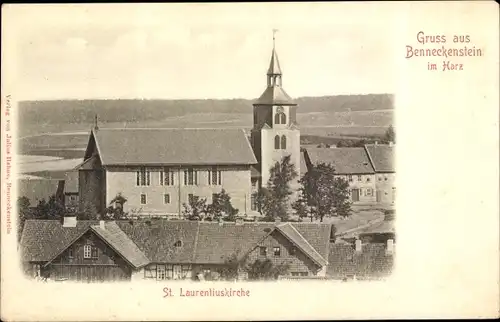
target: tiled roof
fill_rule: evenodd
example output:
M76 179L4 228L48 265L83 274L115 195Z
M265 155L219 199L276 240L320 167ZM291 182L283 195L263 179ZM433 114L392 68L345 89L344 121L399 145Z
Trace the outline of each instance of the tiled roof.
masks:
M144 266L148 264L149 260L144 254L137 246L118 226L115 222L106 222L103 230L99 225L91 226L92 229L126 260L136 268Z
M359 253L356 252L353 245L347 244L331 244L330 246L329 263L327 267L327 275L335 278L341 278L354 275L363 278L383 277L389 275L393 268L394 255L386 255L386 248L385 244L366 244L362 245L362 251Z
M273 87L268 87L254 104L257 105L297 105L290 96L286 93L282 87L278 86L271 86Z
M25 261L48 261L52 259L68 247L88 230L91 225L98 224L98 221L78 221L76 227L63 227L59 220L26 220L21 237L21 258Z
M368 174L375 173L367 154L364 148L306 148L307 158L311 164L316 164L320 162L329 163L333 165L337 174Z
M48 261L68 247L73 242L89 229L93 230L131 263L137 267L144 264L147 258L150 262L223 264L225 260L234 254L242 256L249 252L260 241L276 228L275 223L263 223L259 222L239 224L226 222L222 224L211 222L165 220L161 219L148 221L118 221L114 223L106 223L106 231L99 229L97 221L79 221L76 228L62 227L60 221L27 220L21 243L25 261ZM281 233L285 232L306 254L320 263L326 263L328 256L328 248L331 228L330 224L304 223L292 223L283 225L289 228L279 228ZM174 246L180 241L180 247ZM119 230L123 231L122 235Z
M395 172L394 156L394 146L389 145L377 144L371 144L365 146L366 150L376 172Z
M240 164L257 164L256 160L252 149L244 131L240 129L100 129L94 132L98 149L103 165L145 165L149 164L166 165L178 165L187 164L191 165Z
M300 174L303 175L308 171L306 162L305 157L305 153L306 152L302 151L300 153Z
M318 253L300 233L289 223L285 223L275 227L296 246L301 249L301 250L318 264L322 266L326 265L328 263L326 259Z
M198 228L198 221L152 220L148 222L140 221L117 221L117 224L145 254L149 258L151 262L192 263L196 247L196 240ZM181 247L174 247L174 244L179 241L182 243Z
M77 170L72 171L66 172L64 182L64 193L78 193L78 186L79 174Z
M37 206L38 202L43 199L47 202L51 196L56 194L59 184L59 180L55 180L42 178L43 179L22 179L17 181L18 187L18 196L23 196L27 197L30 201L30 206L34 207Z

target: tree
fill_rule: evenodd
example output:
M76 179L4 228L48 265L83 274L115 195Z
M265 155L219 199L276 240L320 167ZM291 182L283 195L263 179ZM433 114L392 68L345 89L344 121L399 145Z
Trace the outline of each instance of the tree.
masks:
M235 221L239 210L233 207L231 202L231 198L223 188L222 191L213 195L213 199L211 204L207 206L207 213L211 218L213 220L217 220L222 219L226 221Z
M347 181L341 178L335 177L335 169L331 164L319 163L311 168L300 181L301 185L299 200L294 204L294 208L298 211L299 216L306 217L317 218L322 222L325 217L330 216L339 216L346 217L350 215L351 211L351 204L349 200L349 193L348 191L349 185Z
M293 192L290 186L291 181L295 179L298 175L294 165L291 161L291 155L286 155L280 162L276 162L270 169L270 176L267 184L267 188L262 188L257 195L257 203L259 208L259 212L264 216L264 221L274 221L277 217L284 221L288 220L288 207L289 199Z
M100 214L98 212L97 208L94 203L87 201L85 201L82 206L82 212L77 213L77 219L80 220L100 220L101 218Z
M33 217L36 219L59 219L63 217L65 212L65 209L61 202L57 199L55 195L51 195L46 203L45 199L41 199L37 205L34 210Z
M394 129L392 125L390 125L388 129L386 131L384 137L384 141L387 143L391 142L395 143L395 133Z
M21 237L22 231L24 227L25 220L33 218L33 213L30 208L30 202L28 197L22 196L23 197L18 197L17 201L18 217L18 239L22 238Z
M106 210L106 216L108 219L112 219L116 220L119 219L123 219L127 214L123 212L124 205L127 201L127 197L126 199L121 193L119 193L111 200L110 205Z
M246 265L246 270L248 274L248 280L266 280L277 279L281 275L286 275L290 267L288 263L283 262L277 265L273 264L273 262L269 259L262 260L258 259L253 262Z
M244 258L240 259L238 257L238 252L232 254L232 255L225 259L224 264L218 271L222 279L232 281L238 279L239 271L244 268L247 259L246 255Z
M203 199L198 196L192 196L194 197L190 198L188 204L184 203L183 204L183 212L182 212L185 218L189 220L200 220L204 219L204 215L206 215L207 211L206 199Z

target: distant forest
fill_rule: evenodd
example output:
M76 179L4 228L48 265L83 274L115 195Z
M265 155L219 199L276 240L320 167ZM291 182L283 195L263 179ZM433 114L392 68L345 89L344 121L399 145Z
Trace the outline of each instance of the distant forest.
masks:
M46 124L83 123L92 123L97 113L101 122L118 122L134 120L139 121L161 120L169 117L182 116L195 113L251 113L253 100L239 99L169 100L113 99L107 100L59 100L23 101L19 103L19 121L23 124L35 124L41 120ZM296 101L299 106L298 113L327 112L340 112L363 111L390 110L394 108L393 104L394 98L391 94L368 94L366 95L347 95L297 98Z

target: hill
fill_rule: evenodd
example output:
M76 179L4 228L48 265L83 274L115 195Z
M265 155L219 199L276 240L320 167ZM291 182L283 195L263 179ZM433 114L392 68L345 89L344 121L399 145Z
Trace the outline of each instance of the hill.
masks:
M44 125L52 125L74 123L87 124L93 122L94 116L98 114L100 122L108 123L113 122L131 122L156 121L174 117L186 116L190 114L211 113L238 114L252 114L252 100L238 99L174 100L151 100L129 99L110 99L108 100L62 100L22 101L19 105L19 123L25 126L40 124L42 119ZM368 94L366 95L349 95L314 97L305 97L297 98L296 101L299 105L299 113L310 113L325 112L329 113L365 111L393 110L393 95L387 94Z

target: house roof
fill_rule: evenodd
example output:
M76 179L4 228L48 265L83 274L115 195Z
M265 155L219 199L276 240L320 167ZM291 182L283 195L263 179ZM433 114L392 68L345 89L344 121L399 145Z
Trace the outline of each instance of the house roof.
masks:
M374 223L373 225L359 231L359 235L366 234L394 234L395 232L394 221L392 220L385 220Z
M301 175L303 175L308 171L306 162L305 157L305 153L306 152L302 151L300 153L300 171Z
M239 164L257 164L252 148L244 131L240 129L100 129L92 132L96 139L97 148L103 165L181 165L185 164L194 165ZM90 145L93 140L89 140Z
M259 170L256 166L251 166L251 178L260 178L261 176L261 174Z
M43 179L21 179L17 181L18 189L18 196L23 196L27 197L30 201L30 206L35 207L39 201L43 199L47 202L51 196L56 195L60 184L59 180L55 180L42 178Z
M336 174L366 174L375 173L367 154L363 148L351 147L353 148L307 148L306 150L307 158L311 164L316 164L320 162L333 164Z
M65 173L64 186L64 193L78 193L78 183L79 175L78 171L70 171Z
M294 244L318 264L321 266L328 264L328 261L313 248L309 243L297 230L294 226L289 223L286 223L279 225L275 228L278 230Z
M226 222L222 224L211 222L164 220L160 219L148 221L125 221L107 222L104 230L100 229L97 221L78 221L76 227L63 227L59 220L27 220L25 228L22 235L21 246L24 261L50 261L67 248L87 231L91 229L134 266L139 267L149 262L155 263L188 263L223 264L225 260L234 254L243 255L252 250L264 238L274 231L278 231L288 238L313 260L321 265L325 265L328 257L328 247L331 229L331 225L327 224L307 223L288 223L277 226L273 223L263 223L259 222L239 224ZM174 246L178 241L182 242L180 247Z
M95 225L91 226L92 230L98 235L106 242L125 259L132 265L137 268L147 265L149 263L149 259L145 255L137 246L120 228L115 222L106 222L103 230L99 225Z
M389 275L393 268L394 256L390 255L386 255L386 248L385 244L364 244L360 253L356 253L354 246L350 244L333 244L330 246L329 263L327 267L327 275L335 277L345 277L351 275L355 275L359 277L381 277Z
M21 237L21 257L23 261L29 261L40 262L49 261L62 252L86 232L92 224L98 224L98 221L78 221L76 227L64 227L59 220L26 220Z
M298 105L294 101L284 90L281 86L271 86L266 88L262 95L258 98L254 105Z
M376 173L377 172L395 172L394 155L394 146L382 144L370 144L365 146L366 151Z

